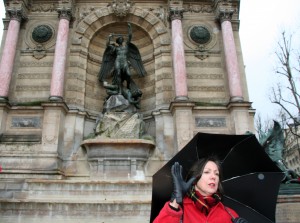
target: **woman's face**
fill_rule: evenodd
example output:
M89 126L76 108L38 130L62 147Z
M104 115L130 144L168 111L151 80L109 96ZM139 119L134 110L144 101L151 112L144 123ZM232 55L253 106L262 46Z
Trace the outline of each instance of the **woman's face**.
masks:
M219 173L218 166L212 161L208 161L205 166L203 171L202 175L195 186L195 189L200 192L203 196L210 196L215 193L216 193L218 189L219 179Z

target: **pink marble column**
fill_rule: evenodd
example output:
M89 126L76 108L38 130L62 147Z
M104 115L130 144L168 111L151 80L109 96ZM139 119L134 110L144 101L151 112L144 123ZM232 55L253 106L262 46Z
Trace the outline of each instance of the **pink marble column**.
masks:
M65 75L65 71L67 52L69 33L69 28L71 16L69 12L70 11L63 10L65 11L59 11L60 15L60 19L59 23L56 44L55 49L54 62L53 64L52 75L50 93L50 98L48 98L52 101L60 101L63 99L64 83Z
M243 101L242 87L241 85L240 74L237 55L234 38L232 26L230 19L232 17L225 14L221 14L220 18L222 31L224 49L225 55L226 67L228 75L229 85L230 97L230 101L233 102Z
M185 56L183 42L183 36L181 18L182 20L182 11L178 10L172 10L170 13L171 23L172 27L172 50L173 70L175 82L175 100L187 100L188 98L187 84L186 71Z
M4 46L2 53L2 56L0 64L0 99L3 100L7 100L8 98L9 87L12 75L14 64L14 62L17 46L19 35L20 26L21 20L21 16L13 16L15 17L11 17L9 24L7 33Z

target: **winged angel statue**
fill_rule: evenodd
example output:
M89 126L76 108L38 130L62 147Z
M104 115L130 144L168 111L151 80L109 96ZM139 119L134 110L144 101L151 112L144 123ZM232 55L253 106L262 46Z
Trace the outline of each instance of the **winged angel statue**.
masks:
M132 24L128 23L128 34L126 42L124 43L123 35L117 34L110 34L107 41L106 48L104 52L102 64L98 76L99 81L103 82L103 86L107 89L108 96L120 94L124 96L127 100L137 108L140 108L140 100L142 95L141 91L131 77L131 67L133 67L137 74L142 77L146 75L145 69L143 65L140 53L137 47L131 42L132 36L132 30L131 25ZM105 79L112 74L112 83L108 84ZM116 44L114 43L111 44L111 38L116 36ZM122 84L126 81L126 87Z

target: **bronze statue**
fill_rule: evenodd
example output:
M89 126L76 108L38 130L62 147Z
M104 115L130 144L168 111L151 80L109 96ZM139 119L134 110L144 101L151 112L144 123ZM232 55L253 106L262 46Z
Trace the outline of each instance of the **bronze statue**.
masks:
M140 53L137 47L131 42L132 36L132 30L131 25L132 24L128 23L128 34L126 42L124 44L124 39L122 35L116 34L110 34L107 41L106 48L104 53L101 68L98 77L99 81L103 82L103 86L107 89L108 96L112 95L121 94L132 104L139 108L140 97L143 95L141 91L131 77L131 72L130 68L133 67L139 76L145 76L146 72L142 62ZM108 84L105 80L111 73L112 77L112 84ZM117 44L113 43L112 45L110 42L112 37L117 36L116 41ZM126 82L126 87L122 85L125 80Z
M269 129L269 130L267 134L261 137L260 142L265 151L269 156L285 174L285 177L283 181L285 183L300 183L298 179L299 177L296 172L290 169L285 165L283 161L283 157L284 141L284 137L283 130L280 125L277 121L274 121L274 125L272 129Z

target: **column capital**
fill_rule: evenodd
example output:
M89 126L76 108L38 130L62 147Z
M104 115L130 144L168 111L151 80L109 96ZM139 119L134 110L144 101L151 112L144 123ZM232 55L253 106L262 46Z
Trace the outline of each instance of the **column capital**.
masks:
M221 23L225 21L231 21L232 19L233 13L236 11L233 9L220 8L216 13L217 13L217 17L216 15L217 18Z
M239 2L234 2L230 0L214 0L214 9L216 17L216 19L220 21L220 23L224 22L225 21L232 21L234 13L238 13Z
M169 12L169 18L171 21L176 20L182 20L183 16L183 9L173 8L171 8Z
M58 14L59 19L65 19L69 21L71 21L73 18L73 12L72 8L63 6L64 7L61 7L57 8L57 11L59 15Z
M57 10L59 19L65 19L69 21L75 20L74 19L75 1L73 0L59 0L59 2Z
M28 10L28 4L29 6L28 0L5 0L4 3L6 9L6 13L9 19L12 20L16 20L20 22L27 20Z
M6 11L11 21L12 20L16 20L20 22L24 21L22 20L27 20L27 16L23 9L21 8L22 9L12 8L8 8L10 9L6 9L8 10Z

